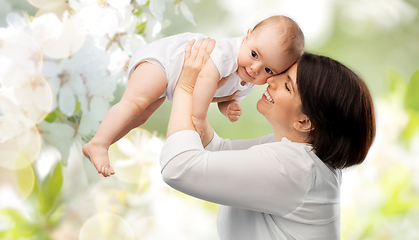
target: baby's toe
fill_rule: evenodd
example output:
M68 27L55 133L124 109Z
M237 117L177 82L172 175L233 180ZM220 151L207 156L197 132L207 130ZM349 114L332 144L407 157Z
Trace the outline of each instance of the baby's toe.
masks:
M99 172L101 174L105 177L106 177L106 167L105 166L101 166Z

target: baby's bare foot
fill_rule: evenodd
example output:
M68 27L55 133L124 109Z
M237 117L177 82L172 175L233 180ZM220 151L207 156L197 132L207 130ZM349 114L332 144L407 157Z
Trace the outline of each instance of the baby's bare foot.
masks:
M84 145L83 144L82 150L83 154L90 160L99 173L103 175L104 177L108 177L116 173L114 171L113 169L110 165L108 156L108 152L107 148L95 145L96 144L90 142Z

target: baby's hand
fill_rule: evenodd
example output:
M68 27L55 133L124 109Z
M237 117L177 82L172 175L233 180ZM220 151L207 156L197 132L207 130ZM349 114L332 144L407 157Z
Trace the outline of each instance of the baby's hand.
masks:
M234 122L238 120L241 115L242 111L241 107L238 101L234 100L227 106L226 115L229 120L229 121Z

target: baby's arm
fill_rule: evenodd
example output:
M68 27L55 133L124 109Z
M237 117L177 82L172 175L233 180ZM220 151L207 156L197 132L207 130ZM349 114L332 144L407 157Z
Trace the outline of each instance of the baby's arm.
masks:
M236 100L232 100L228 101L220 102L218 104L218 107L221 113L227 117L231 122L234 122L238 120L241 115L242 111L242 110L238 101Z
M210 58L198 76L197 82L196 82L193 94L193 105L192 112L195 119L194 123L197 131L202 137L203 129L207 128L206 127L207 111L217 89L217 86L220 79L220 74L216 66Z

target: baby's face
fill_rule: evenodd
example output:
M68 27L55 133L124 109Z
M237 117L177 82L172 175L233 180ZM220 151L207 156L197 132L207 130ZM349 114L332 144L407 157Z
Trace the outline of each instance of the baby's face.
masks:
M282 42L281 38L277 34L277 32L268 27L266 27L257 31L253 32L249 30L240 47L238 61L238 67L237 71L239 76L243 81L255 84L256 85L263 85L270 76L277 75L284 71L294 63L296 59L284 53L283 47L281 46Z

